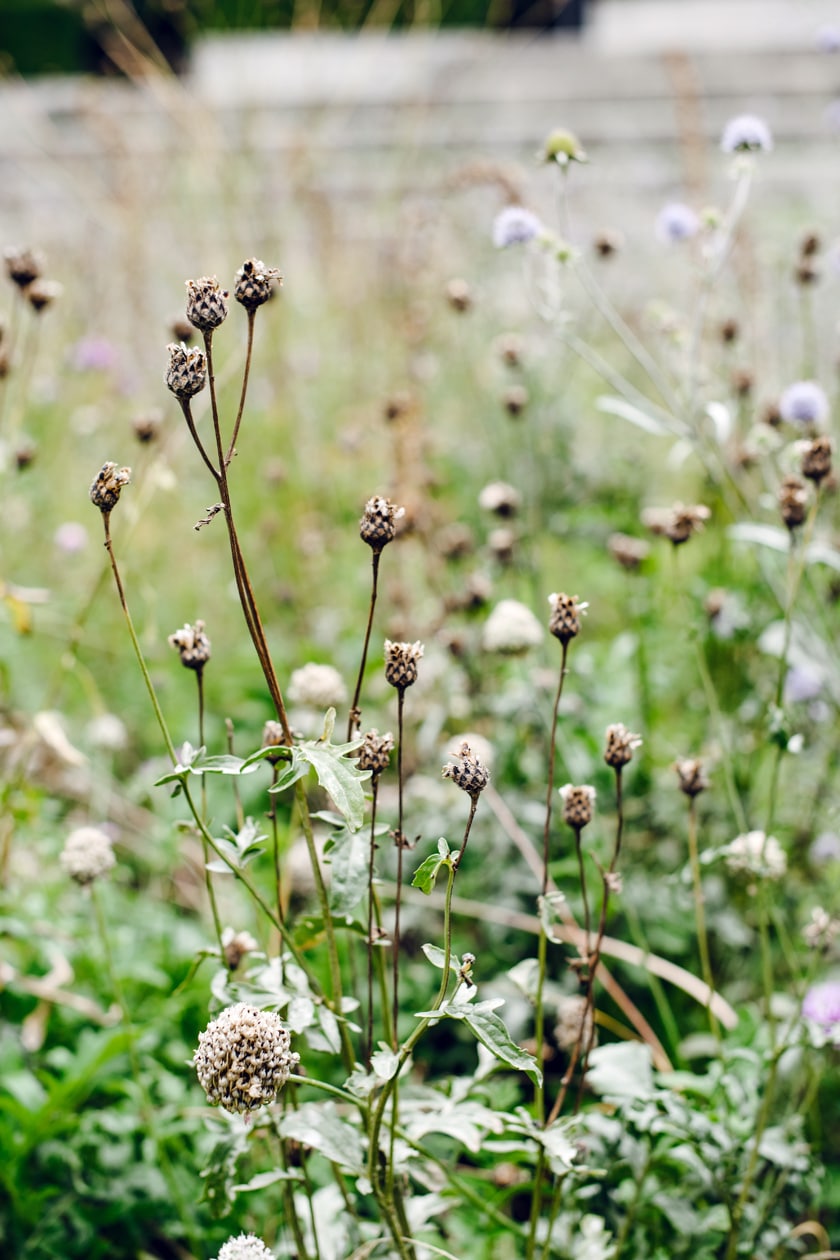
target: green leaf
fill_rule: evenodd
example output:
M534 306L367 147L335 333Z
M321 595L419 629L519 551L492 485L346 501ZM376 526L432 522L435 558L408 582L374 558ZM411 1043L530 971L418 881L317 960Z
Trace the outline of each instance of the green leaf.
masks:
M441 970L443 970L446 964L446 951L437 946L426 943L421 946L422 951L432 965Z
M684 432L684 427L671 417L668 423L651 415L647 412L621 398L610 396L601 396L595 401L598 410L625 420L648 433L659 436Z
M437 853L426 858L416 870L412 880L412 887L418 887L426 896L432 892L441 866L448 863L450 850L446 839L440 838L438 842Z
M358 1130L339 1118L333 1102L301 1104L296 1111L287 1113L280 1122L280 1131L283 1136L293 1138L321 1153L330 1161L351 1174L362 1174L365 1170L361 1138Z
M332 873L330 888L330 908L334 915L341 917L349 916L362 898L368 885L370 854L370 841L366 833L345 828L329 838L327 855Z
M596 1047L590 1054L587 1075L587 1083L597 1093L607 1098L625 1100L650 1098L654 1091L650 1051L643 1043L632 1041Z
M255 1175L246 1183L235 1184L232 1188L234 1193L241 1193L258 1191L283 1180L303 1182L303 1176L301 1172L297 1171L288 1172L281 1169L277 1169Z
M299 748L300 755L314 768L320 784L327 791L351 830L357 830L363 825L366 802L363 785L370 777L370 771L360 771L356 765L346 759L346 753L360 747L360 740L348 744L340 745L306 743Z
M498 1059L512 1067L526 1072L537 1085L542 1083L542 1074L535 1058L513 1041L501 1019L483 1003L478 1007L463 1007L463 1018L479 1041Z

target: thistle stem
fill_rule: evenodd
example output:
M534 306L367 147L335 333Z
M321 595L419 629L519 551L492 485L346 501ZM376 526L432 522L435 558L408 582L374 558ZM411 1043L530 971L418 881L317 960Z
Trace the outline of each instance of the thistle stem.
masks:
M378 574L381 555L381 551L374 551L372 555L372 579L371 594L367 624L361 660L348 719L347 738L348 743L352 740L360 723L360 716L359 704L373 622L378 590Z

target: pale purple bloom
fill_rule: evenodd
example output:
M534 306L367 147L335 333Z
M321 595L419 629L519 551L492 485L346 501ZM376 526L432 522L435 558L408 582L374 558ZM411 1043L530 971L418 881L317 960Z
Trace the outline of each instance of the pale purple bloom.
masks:
M661 241L673 243L689 239L699 231L700 225L699 217L692 208L682 202L671 202L663 206L656 218L656 234Z
M731 118L725 126L721 141L721 149L728 153L740 151L770 151L773 147L773 136L764 120L754 115L744 114Z
M815 33L815 43L818 50L825 53L837 53L840 49L840 26L832 23L827 23L820 26Z
M57 549L67 555L77 554L87 546L89 537L86 527L79 522L67 521L62 524L56 529L53 540Z
M821 674L816 670L806 665L794 665L787 672L784 687L784 703L800 703L812 701L818 698L823 688L823 680Z
M840 980L829 980L813 986L807 991L802 1004L802 1014L805 1019L815 1024L830 1037L834 1044L840 1043Z
M821 425L827 419L829 412L829 403L824 391L815 381L800 381L792 384L785 389L779 401L779 410L782 417L786 422L806 425Z
M492 234L494 245L498 248L505 248L511 245L527 243L542 233L543 225L535 214L521 206L508 206L497 215L494 221Z
M116 366L118 356L116 348L107 338L99 335L90 335L83 338L75 344L71 352L73 365L77 371L109 371Z
M826 865L830 863L840 861L840 835L833 832L822 832L813 842L809 851L809 858L812 864L819 866Z

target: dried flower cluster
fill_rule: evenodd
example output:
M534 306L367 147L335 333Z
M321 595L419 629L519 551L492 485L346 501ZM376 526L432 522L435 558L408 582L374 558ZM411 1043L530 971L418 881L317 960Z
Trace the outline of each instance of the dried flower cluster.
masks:
M560 788L559 792L563 802L563 817L565 822L575 830L579 830L588 824L592 819L596 795L595 788L590 785L575 786L571 784L567 784Z
M186 317L193 326L203 332L211 332L223 322L228 313L228 291L222 290L216 277L202 277L197 280L186 280L187 296Z
M377 554L395 538L398 522L405 514L405 509L394 504L385 497L374 496L367 501L360 523L360 537Z
M621 567L629 571L637 570L649 554L650 548L646 541L621 533L614 533L607 539L607 547L611 555Z
M78 884L86 886L107 873L115 864L111 841L108 835L99 828L85 826L76 829L68 836L59 860L66 873Z
M196 347L188 348L183 341L177 344L171 342L167 347L169 361L165 374L165 385L178 398L184 402L205 388L207 368L205 353Z
M477 798L490 782L490 772L473 753L470 744L464 740L457 753L450 754L456 758L455 762L445 764L442 769L442 777L450 779L473 799Z
M261 260L250 258L244 262L236 274L234 286L234 298L249 311L253 311L270 300L277 286L282 285L282 278L278 269L266 266Z
M45 262L42 254L29 248L9 247L4 250L4 259L7 275L36 313L40 313L62 294L62 285L44 278L42 274Z
M641 746L642 740L640 736L629 732L623 724L619 723L607 726L604 759L607 765L617 769L622 767L631 761L635 749Z
M781 517L787 527L792 531L804 522L807 512L808 492L804 482L798 476L790 475L784 478L778 493L778 501Z
M386 681L397 690L402 691L416 682L418 675L418 663L424 652L423 644L418 641L411 643L386 641L384 645L385 655L385 673Z
M194 625L186 624L180 629L168 636L168 644L179 651L181 664L185 667L200 672L211 658L211 643L205 632L204 622L198 619Z
M818 484L830 475L832 467L832 445L831 440L828 436L822 435L803 447L801 455L801 470L804 477Z
M684 758L677 760L674 766L678 779L679 789L688 797L693 798L709 788L709 781L705 773L702 761L697 758Z
M686 506L677 502L672 508L665 524L664 533L675 546L685 543L696 533L702 531L705 522L711 515L710 509L704 505Z
M230 1238L220 1249L217 1260L274 1260L274 1254L256 1234L243 1234Z
M365 733L362 745L357 754L357 763L360 770L371 772L372 779L376 780L388 767L391 754L395 745L393 733L388 732L381 736L375 728Z
M127 467L119 467L114 461L108 461L102 467L92 482L89 493L90 500L104 514L109 514L118 502L122 489L130 483L131 469Z
M579 634L581 627L580 616L588 609L588 604L579 601L579 596L572 596L562 593L553 593L548 598L550 609L549 627L550 633L565 645Z
M248 1112L272 1101L299 1060L299 1055L290 1051L290 1038L277 1014L241 1002L221 1012L199 1036L199 1044L193 1060L200 1083L211 1105L220 1105L231 1113Z

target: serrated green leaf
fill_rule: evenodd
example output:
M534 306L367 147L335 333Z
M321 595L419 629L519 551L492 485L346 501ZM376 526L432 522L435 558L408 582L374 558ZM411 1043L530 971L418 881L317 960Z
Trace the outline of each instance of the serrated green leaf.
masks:
M351 915L366 891L368 884L370 856L370 843L367 834L346 828L331 837L328 856L332 875L330 883L330 907L334 915L344 917Z
M466 1005L463 1009L463 1019L471 1029L476 1037L496 1058L510 1066L526 1072L536 1084L542 1084L542 1074L535 1058L513 1041L501 1019L491 1010L486 1009L486 1003L478 1007Z
M358 740L351 744L339 745L305 743L298 750L301 756L314 768L319 782L329 794L350 829L356 831L363 825L366 801L362 784L370 778L370 771L360 771L356 765L346 759L346 751L359 747Z

